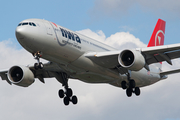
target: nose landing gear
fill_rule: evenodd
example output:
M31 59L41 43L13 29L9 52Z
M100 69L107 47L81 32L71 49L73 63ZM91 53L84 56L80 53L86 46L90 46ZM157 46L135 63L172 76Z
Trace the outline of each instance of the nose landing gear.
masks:
M37 52L33 54L35 60L36 58L37 62L37 63L34 64L34 67L37 71L39 69L43 69L43 64L44 63L40 62L40 58L42 57L42 53L38 51L39 52Z

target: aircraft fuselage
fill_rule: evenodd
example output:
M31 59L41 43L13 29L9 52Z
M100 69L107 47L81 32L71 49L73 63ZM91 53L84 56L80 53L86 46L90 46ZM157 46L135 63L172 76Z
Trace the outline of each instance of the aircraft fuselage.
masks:
M57 63L60 68L67 73L71 78L78 79L85 82L92 83L108 83L115 86L120 87L123 80L127 81L127 76L119 74L118 70L105 68L94 63L88 58L83 55L90 52L114 51L118 49L116 49L85 36L60 26L54 23L45 20L37 19L28 19L21 22L20 24L16 29L16 35L17 39L22 46L28 51L33 54L39 50L42 54L42 58L52 62ZM137 72L132 71L131 78L135 80L136 86L141 87L150 85L160 80L161 79L159 75L160 69L152 64L149 72L144 68ZM32 23L35 24L36 25L32 25Z

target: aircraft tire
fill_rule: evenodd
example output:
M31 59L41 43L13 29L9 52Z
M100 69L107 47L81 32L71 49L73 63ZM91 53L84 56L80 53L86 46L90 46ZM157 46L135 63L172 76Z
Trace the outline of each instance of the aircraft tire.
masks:
M60 98L64 98L64 92L61 88L58 93Z
M131 97L132 95L132 91L133 93L132 88L128 88L127 90L126 88L126 93L128 97Z
M76 96L72 96L72 102L74 105L77 104L78 100Z
M125 89L127 88L126 83L126 81L122 81L121 84L122 89L126 90Z
M43 64L44 63L40 62L38 67L40 68L38 69L43 69Z
M67 106L68 104L69 106L70 98L66 96L65 98L64 96L64 100L63 100L65 105Z
M67 91L67 96L70 97L73 95L72 89L70 88L68 88Z
M36 64L35 62L34 67L37 71L39 67L38 63L37 62Z
M129 86L132 88L135 88L136 85L134 80L132 78L129 82Z
M138 96L140 95L140 88L139 87L135 87L135 91L134 91L137 97Z

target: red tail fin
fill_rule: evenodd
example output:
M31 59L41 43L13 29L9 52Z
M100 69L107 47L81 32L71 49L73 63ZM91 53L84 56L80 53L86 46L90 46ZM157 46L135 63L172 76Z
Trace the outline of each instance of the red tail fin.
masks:
M159 18L155 27L150 40L147 47L157 46L164 45L164 40L165 30L165 26L166 22L160 19Z

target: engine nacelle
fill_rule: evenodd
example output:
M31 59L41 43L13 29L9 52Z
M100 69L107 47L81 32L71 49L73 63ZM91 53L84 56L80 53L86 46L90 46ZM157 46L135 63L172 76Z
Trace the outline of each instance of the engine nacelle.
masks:
M34 75L31 70L27 67L23 66L13 66L13 68L12 66L8 72L8 78L10 82L14 84L19 86L26 87L30 86L34 81Z
M125 50L121 52L118 57L118 61L121 66L130 70L134 71L138 71L142 69L145 65L145 60L143 56L139 51L131 50Z

